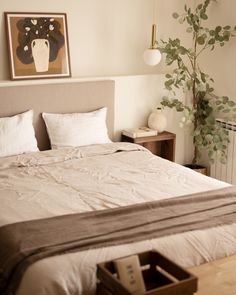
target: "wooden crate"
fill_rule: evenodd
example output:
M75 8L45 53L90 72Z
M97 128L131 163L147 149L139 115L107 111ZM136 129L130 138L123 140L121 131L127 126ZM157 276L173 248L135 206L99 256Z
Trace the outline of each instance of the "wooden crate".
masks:
M189 272L156 251L150 251L138 254L146 288L146 292L142 295L193 295L197 290L197 278ZM108 261L97 265L97 276L98 280L97 287L97 295L133 295L121 283L117 276L113 261Z

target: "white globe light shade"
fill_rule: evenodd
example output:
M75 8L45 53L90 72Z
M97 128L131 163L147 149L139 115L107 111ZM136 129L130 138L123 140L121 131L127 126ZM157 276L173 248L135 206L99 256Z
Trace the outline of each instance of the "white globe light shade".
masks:
M144 61L147 65L154 66L160 63L161 59L161 54L159 50L157 49L148 49L146 50L145 50L143 55Z

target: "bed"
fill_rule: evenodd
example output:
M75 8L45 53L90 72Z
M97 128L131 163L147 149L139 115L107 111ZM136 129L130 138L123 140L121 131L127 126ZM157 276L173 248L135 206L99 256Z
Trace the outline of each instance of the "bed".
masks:
M12 115L31 109L35 111L34 121L37 139L41 151L32 153L0 158L0 227L32 220L42 220L58 216L65 216L78 213L83 214L87 212L110 210L153 202L171 200L175 197L186 196L199 193L230 189L228 184L194 172L189 169L153 155L146 149L130 143L110 143L55 150L49 150L49 141L45 126L40 113L45 112L85 112L106 106L108 110L107 122L110 137L112 137L114 125L114 81L96 81L75 83L26 86L0 88L0 117ZM16 291L16 295L53 295L57 294L70 295L78 294L83 295L95 295L96 283L96 263L152 249L157 249L184 267L191 267L236 253L236 224L232 220L228 222L173 234L118 244L102 246L48 257L41 259L27 267Z

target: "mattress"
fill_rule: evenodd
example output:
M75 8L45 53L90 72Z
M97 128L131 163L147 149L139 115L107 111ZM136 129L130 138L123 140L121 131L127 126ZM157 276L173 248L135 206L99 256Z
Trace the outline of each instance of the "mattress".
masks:
M197 173L182 166L152 155L148 150L137 145L126 143L111 143L111 144L87 146L75 149L65 149L40 152L0 159L0 197L1 201L0 214L0 226L18 222L67 214L112 208L150 201L165 199L197 192L227 187L227 184ZM147 250L157 249L178 263L185 267L193 266L232 254L236 252L236 223L203 230L197 230L180 234L117 246L89 250L47 258L39 261L28 268L17 291L17 295L40 294L63 294L72 295L76 294L85 295L95 294L96 280L96 263Z

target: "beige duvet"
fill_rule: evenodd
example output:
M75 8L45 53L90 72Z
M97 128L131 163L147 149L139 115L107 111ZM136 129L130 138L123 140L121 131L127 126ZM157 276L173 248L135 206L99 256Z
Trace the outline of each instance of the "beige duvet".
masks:
M103 209L166 198L225 187L227 184L196 173L184 167L154 156L146 150L136 145L125 143L115 143L111 144L83 147L79 149L67 149L42 152L0 159L0 226L19 221L41 218L77 212ZM94 294L96 281L95 276L96 264L102 261L150 249L157 249L184 266L188 267L228 255L236 253L236 224L204 230L191 232L135 243L63 255L41 260L30 267L25 274L16 295L26 295L79 294L84 295Z

